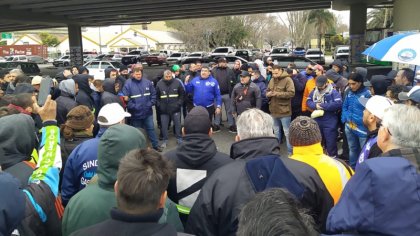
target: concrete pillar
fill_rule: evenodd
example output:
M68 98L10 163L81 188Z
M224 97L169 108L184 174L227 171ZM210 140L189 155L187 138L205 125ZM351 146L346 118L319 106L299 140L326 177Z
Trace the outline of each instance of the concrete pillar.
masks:
M74 66L79 66L83 65L83 54L82 39L81 26L77 25L68 25L69 45L70 53L71 65Z
M364 51L365 43L365 35L367 20L367 7L365 3L360 2L350 6L350 24L349 28L350 40L350 64L356 64L360 62L362 58L362 54L360 54Z
M393 28L394 32L403 31L407 31L420 30L420 15L419 17L420 1L418 0L394 0L393 18L394 24Z

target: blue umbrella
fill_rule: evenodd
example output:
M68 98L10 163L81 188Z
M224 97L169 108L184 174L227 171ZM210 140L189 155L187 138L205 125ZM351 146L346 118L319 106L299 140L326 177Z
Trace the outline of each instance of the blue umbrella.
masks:
M403 63L415 65L420 65L420 33L415 33L412 32L408 33L398 34L379 41L368 48L363 52L364 55L374 58L381 61L385 61Z

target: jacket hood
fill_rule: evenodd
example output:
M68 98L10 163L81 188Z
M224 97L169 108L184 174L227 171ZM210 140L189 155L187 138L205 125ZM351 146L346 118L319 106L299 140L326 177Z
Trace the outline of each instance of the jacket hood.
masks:
M336 70L331 69L327 71L325 75L328 79L331 79L334 83L338 81L341 77L342 76L335 71Z
M274 137L263 137L259 138L252 138L241 140L231 145L230 156L233 159L251 159L259 156L274 155L280 155L280 149L278 139Z
M387 89L392 83L393 82L386 77L388 76L382 75L373 75L370 81L371 84L375 93L375 95L385 95L387 91Z
M17 83L15 90L14 89L14 94L29 93L33 93L35 90L33 86L31 84L27 83L19 83L18 85Z
M367 69L363 67L356 67L355 70L355 72L361 75L362 75L363 79L363 81L366 81L367 71Z
M283 70L283 72L280 76L279 78L277 78L279 81L280 80L281 80L285 78L290 77L288 73L287 74L286 70ZM274 76L273 79L275 79L277 79L276 78L274 78Z
M349 232L353 232L357 231L359 234L380 235L417 235L420 230L420 178L419 173L409 161L398 157L389 157L387 158L375 158L367 160L359 166L354 176L350 179L345 188L337 205L331 209L327 221L327 231L332 233Z
M89 75L82 74L78 74L74 76L73 75L73 79L78 85L78 87L80 91L84 91L86 93L90 95L92 93L92 89L90 88L89 81Z
M73 97L76 95L75 86L75 81L72 79L68 79L61 81L59 85L59 89L63 92Z
M206 134L188 134L183 137L183 141L181 145L177 149L177 154L180 159L184 162L194 167L198 167L202 165L212 158L216 154L217 150L216 146L213 140Z
M105 77L103 78L110 78L110 74L112 70L112 68L106 68L104 71Z
M117 172L120 160L129 152L134 149L145 148L147 146L145 137L138 129L124 124L118 124L107 129L100 139L98 147L98 167L97 171L98 177L98 183L101 188L107 189L112 191L117 178Z
M105 79L103 83L103 87L104 91L111 93L116 95L117 94L115 90L115 81L112 79L108 79L110 78L106 79Z
M80 66L79 68L78 66L78 72L80 75L84 72L82 71L87 71L89 74L89 70L84 66Z
M0 195L0 235L11 235L12 231L17 228L23 219L25 215L25 197L23 192L20 187L20 182L10 174L4 172L0 172L0 184L1 188Z
M36 146L36 134L35 125L33 119L29 115L21 114L14 114L16 115L11 115L0 118L0 164L3 170L8 168L20 162L25 161L30 159L33 150Z

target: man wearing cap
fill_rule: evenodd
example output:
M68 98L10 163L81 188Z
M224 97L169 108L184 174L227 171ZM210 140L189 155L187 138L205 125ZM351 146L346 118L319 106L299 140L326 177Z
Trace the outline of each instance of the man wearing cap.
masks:
M342 100L341 96L338 91L333 88L332 84L328 83L327 76L322 75L317 78L316 83L316 87L310 94L307 101L307 104L310 109L313 110L311 117L318 123L320 130L322 136L323 144L327 151L327 154L332 157L337 157L337 147L338 125L338 119L337 112L341 110L342 104Z
M72 196L73 196L87 185L96 172L97 166L97 162L98 146L100 138L108 128L114 125L124 123L125 118L132 116L124 110L119 103L111 103L102 107L97 118L100 129L96 137L85 141L77 146L71 153L66 163L63 176L61 194L63 204L65 207Z
M202 67L199 76L191 79L189 76L185 79L185 83L186 93L193 93L193 102L194 106L202 106L207 109L210 119L213 120L213 116L219 114L221 111L222 102L222 98L220 92L218 81L212 77L211 73L208 67Z
M176 149L163 154L167 159L173 162L176 168L176 174L172 177L168 187L168 197L178 204L178 208L182 221L186 223L189 212L195 201L201 188L204 184L205 180L218 168L233 161L228 155L218 151L215 143L211 136L212 135L211 124L207 110L202 107L195 107L190 111L185 119L184 126L182 130L183 136L183 141Z
M372 95L386 96L387 88L392 85L393 80L388 79L388 77L384 75L373 75L369 81L364 82L364 86L369 88L370 91Z
M252 108L256 108L261 109L262 102L260 88L254 83L250 80L251 75L246 71L242 71L240 75L240 83L236 84L234 88L231 96L232 102L232 113L234 117L236 117L246 110Z
M377 142L378 130L382 120L383 120L385 111L393 105L392 101L385 97L376 95L369 98L363 97L359 98L359 102L365 107L363 114L363 122L364 126L368 129L368 133L367 140L360 153L358 160L356 164L356 170L361 163L368 159L380 156L382 153L381 149L378 147Z
M236 132L235 121L232 115L231 104L231 99L230 95L231 95L235 80L235 74L232 69L227 67L227 62L226 58L222 57L218 59L218 65L212 70L212 74L214 78L218 81L223 105L224 103L228 123L230 132ZM222 120L222 113L215 115L214 128L214 132L220 131L220 127Z
M299 73L305 76L307 80L309 80L313 78L314 78L314 69L312 65L310 64L309 63L305 69L306 70Z
M34 76L32 79L31 84L35 90L35 92L39 92L41 84L42 78L41 76Z
M420 108L420 86L415 86L408 92L402 92L398 94L398 99L403 102L407 105L416 106Z

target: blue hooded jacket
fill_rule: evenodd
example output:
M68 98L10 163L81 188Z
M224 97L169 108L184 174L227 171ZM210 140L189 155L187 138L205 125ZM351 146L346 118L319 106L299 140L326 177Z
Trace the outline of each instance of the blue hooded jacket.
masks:
M70 199L78 192L83 189L95 174L97 169L97 161L98 147L100 138L107 129L102 127L99 131L98 135L94 138L85 141L79 145L73 150L68 158L64 171L62 183L61 196L63 205L66 206Z
M411 163L406 159L398 157L384 157L380 158L369 159L360 165L356 173L347 184L338 203L333 207L329 213L327 221L327 232L338 234L344 232L359 235L419 235L420 229L420 179L419 170Z
M217 106L221 108L222 100L219 85L216 79L214 79L211 75L206 79L202 79L199 75L193 79L185 86L187 93L193 93L193 100L194 106L198 106L209 107L214 104L215 100Z
M371 98L371 93L365 86L354 92L349 90L345 98L343 103L341 121L347 125L350 129L354 130L359 137L367 137L367 129L363 123L363 116L364 106L357 100L361 97Z

